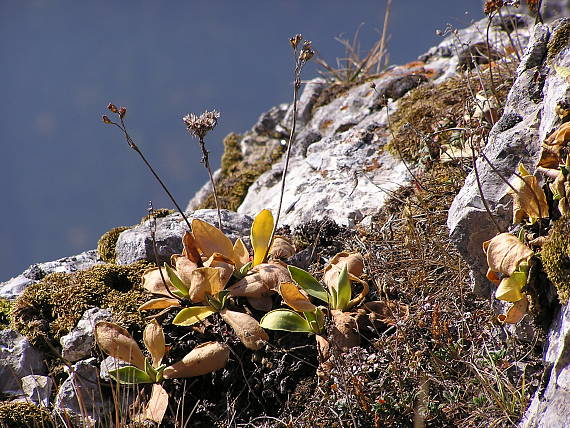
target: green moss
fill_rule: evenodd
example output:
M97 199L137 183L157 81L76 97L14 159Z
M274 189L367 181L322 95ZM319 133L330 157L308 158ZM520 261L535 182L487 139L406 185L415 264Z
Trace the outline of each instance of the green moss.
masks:
M113 313L115 320L126 327L142 328L145 323L142 315L136 309L150 297L141 286L141 278L143 271L151 265L146 262L138 262L127 266L120 266L112 264L103 264L94 266L90 269L72 274L54 273L47 276L40 282L29 286L14 303L11 313L11 326L22 334L26 335L33 344L42 344L41 338L45 338L56 344L59 339L73 328L86 310L94 307L107 308Z
M167 216L176 212L175 210L163 208L158 209L154 210L153 211L152 217L157 218L162 218ZM143 217L140 222L141 224L147 221L151 218L150 214Z
M4 403L0 403L0 427L5 428L27 428L40 427L45 428L54 427L55 425L49 411L45 408L41 408L31 403L25 402L8 402Z
M565 48L568 47L570 40L570 20L567 20L559 25L551 36L549 41L547 45L547 63L551 63L554 58Z
M544 269L549 279L557 289L558 298L561 304L567 304L570 296L570 239L567 238L570 236L570 216L564 216L555 222L549 234L549 236L541 251L542 261Z
M235 211L240 206L244 199L249 188L259 176L271 168L272 165L280 158L283 153L283 148L279 146L269 153L262 154L258 160L252 163L244 161L239 147L240 137L236 134L230 134L224 141L224 153L222 157L222 168L221 173L216 182L216 187L221 208ZM204 200L196 209L215 208L215 203L213 194L209 194Z
M4 299L0 298L0 330L4 329L8 327L10 323L10 313L12 305L12 302L6 299Z
M130 227L117 227L108 231L102 235L98 242L97 251L99 255L102 260L108 263L115 263L115 259L116 255L115 250L117 241L119 236L121 232L130 229Z

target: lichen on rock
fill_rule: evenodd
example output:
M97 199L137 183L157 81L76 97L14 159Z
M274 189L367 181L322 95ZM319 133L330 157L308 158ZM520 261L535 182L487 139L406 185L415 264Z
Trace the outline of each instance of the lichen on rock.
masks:
M116 227L108 231L102 235L98 242L97 249L100 258L107 263L115 263L115 259L116 255L115 250L117 241L120 234L124 231L129 229L129 227L122 226L124 227Z
M144 270L151 265L146 262L138 262L127 266L108 264L97 265L86 270L71 274L63 273L52 273L39 282L28 287L14 303L11 313L11 327L28 337L32 344L41 344L42 337L55 343L73 328L86 310L94 307L105 308L112 312L115 321L128 327L144 326L144 318L136 309L149 298L141 286L141 277Z
M570 296L570 241L568 238L570 235L570 216L564 216L555 222L543 247L541 252L544 269L549 279L557 289L558 298L561 304L567 304Z

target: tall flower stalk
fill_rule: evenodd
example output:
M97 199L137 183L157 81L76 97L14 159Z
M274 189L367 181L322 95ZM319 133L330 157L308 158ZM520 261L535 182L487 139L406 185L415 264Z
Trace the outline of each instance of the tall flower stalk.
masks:
M182 119L186 125L189 132L195 137L199 139L199 143L202 154L201 164L203 163L208 173L212 187L216 207L218 216L218 225L220 230L222 230L222 224L220 207L215 184L209 161L209 153L206 148L204 139L208 132L214 129L221 114L215 110L212 111L206 111L199 116L192 113L186 115Z

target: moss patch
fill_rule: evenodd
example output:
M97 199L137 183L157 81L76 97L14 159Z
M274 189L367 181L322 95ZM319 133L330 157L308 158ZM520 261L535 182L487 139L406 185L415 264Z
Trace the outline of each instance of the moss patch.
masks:
M263 154L256 162L252 163L243 160L243 157L239 148L239 144L241 137L236 134L229 134L224 141L224 153L222 157L222 165L220 177L216 180L216 187L220 204L222 208L234 211L240 206L244 199L249 188L259 176L271 168L272 165L280 158L283 153L283 148L279 146L269 153ZM204 200L196 209L215 208L215 203L213 194L209 194Z
M163 208L158 209L154 210L152 215L150 214L143 217L140 222L141 224L151 219L151 217L158 218L163 218L167 216L176 212L175 210Z
M398 102L398 109L390 118L390 132L393 137L385 148L393 154L410 161L418 161L425 157L429 157L434 160L439 158L442 145L460 146L461 137L460 131L453 130L441 132L446 129L453 128L470 128L480 125L471 123L469 119L465 117L467 104L473 98L470 86L475 93L485 88L488 98L498 98L499 104L504 104L513 80L497 70L493 71L493 92L491 88L491 81L488 69L482 72L483 88L478 78L465 76L452 78L438 84L424 84L412 90ZM502 115L502 110L498 110L498 116Z
M12 302L6 299L4 299L0 298L0 330L5 329L9 326L10 322L10 313L12 305Z
M5 428L22 428L41 427L45 428L54 427L55 425L50 413L47 409L38 407L32 403L24 402L8 402L0 404L0 427Z
M58 340L72 329L86 310L94 307L107 308L112 312L116 321L126 327L134 327L140 329L144 326L144 319L136 308L149 299L149 295L141 286L141 276L144 270L151 265L146 262L138 262L127 266L121 266L110 264L96 265L89 269L72 274L54 273L47 276L40 282L29 286L19 298L14 302L11 314L11 326L25 336L34 344L42 344L41 339L45 338L57 345Z
M570 20L566 20L559 25L552 35L547 45L547 63L551 63L554 58L565 48L568 47L570 40Z
M570 241L568 238L570 235L570 216L564 216L555 222L549 234L548 239L544 245L541 252L544 269L549 279L555 286L557 290L558 298L561 304L567 304L570 296Z
M117 227L108 231L102 235L98 242L97 249L100 258L107 263L115 263L116 253L115 251L118 238L121 232L130 229L130 227Z

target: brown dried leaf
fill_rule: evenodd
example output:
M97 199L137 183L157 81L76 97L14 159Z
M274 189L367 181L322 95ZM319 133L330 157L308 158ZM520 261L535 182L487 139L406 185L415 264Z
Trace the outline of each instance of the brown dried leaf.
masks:
M160 295L168 297L173 297L168 292L164 284L169 288L171 292L177 291L176 287L172 284L168 276L168 274L165 268L160 268L156 267L156 268L147 269L143 274L142 279L142 284L143 288L151 293L156 295ZM162 272L162 276L161 278L160 272Z
M183 250L182 255L188 258L190 261L195 263L198 267L202 267L202 261L193 236L190 232L185 232L183 239Z
M209 373L222 368L226 365L230 351L227 345L217 342L206 342L197 346L180 361L166 368L163 372L164 378L168 379L198 376Z
M205 263L204 261L204 266L218 269L220 272L220 279L223 285L225 286L233 274L235 268L232 260L231 260L219 253L214 253Z
M141 350L136 342L128 332L127 330L111 322L101 321L96 324L95 329L95 339L101 349L109 355L113 357L131 364L142 370L145 368L145 358Z
M360 345L360 336L358 332L355 313L345 312L338 310L332 310L331 315L333 323L329 340L331 345L344 350Z
M254 267L244 278L228 288L233 297L245 296L246 297L262 297L272 293L278 291L280 284L284 282L291 282L291 278L286 266L283 262L278 261L274 261L269 263L260 264Z
M160 366L163 357L164 357L166 349L165 338L163 330L155 318L145 328L143 332L143 342L150 353L152 358L152 366L156 368Z
M545 193L539 185L536 177L528 172L521 163L519 165L519 175L514 178L512 185L516 192L509 188L508 192L510 193L513 199L513 223L521 223L525 217L529 217L531 222L536 219L549 217L548 206Z
M206 294L213 296L223 289L224 285L221 280L221 273L219 269L211 267L203 267L195 269L192 273L191 284L189 290L189 297L192 302L198 303L207 301Z
M280 293L285 303L293 309L300 312L310 312L315 311L316 307L309 299L294 283L290 282L285 282L280 284Z
M533 256L533 252L529 247L524 244L515 236L509 233L501 233L490 240L483 243L483 249L487 256L488 267L493 271L497 272L510 277L522 261L527 261Z
M347 270L349 274L358 278L363 274L364 263L362 255L358 253L340 252L334 256L324 270L324 274L323 281L330 290L332 287L336 287L340 273L345 265L347 266Z
M515 324L519 322L524 316L528 310L529 303L526 295L523 295L522 299L519 300L512 305L509 309L506 314L502 314L498 315L497 319L502 323Z
M257 320L249 315L244 313L223 309L220 313L225 322L231 326L240 340L248 349L255 350L261 349L269 339L268 335L265 331L259 324Z
M213 253L220 253L233 260L233 245L228 237L221 231L217 228L199 219L192 219L192 230L195 242L195 244L205 257L209 258Z
M275 235L272 245L269 251L270 256L275 259L287 259L291 257L296 253L295 249L293 245L287 238L281 236Z
M143 420L149 420L155 422L160 425L168 407L168 402L169 398L168 394L160 384L153 384L151 397L145 407L143 415Z
M370 313L372 318L391 326L395 325L399 321L406 321L409 317L409 309L408 305L402 303L391 301L371 301L373 302L368 302L363 305L364 309Z

